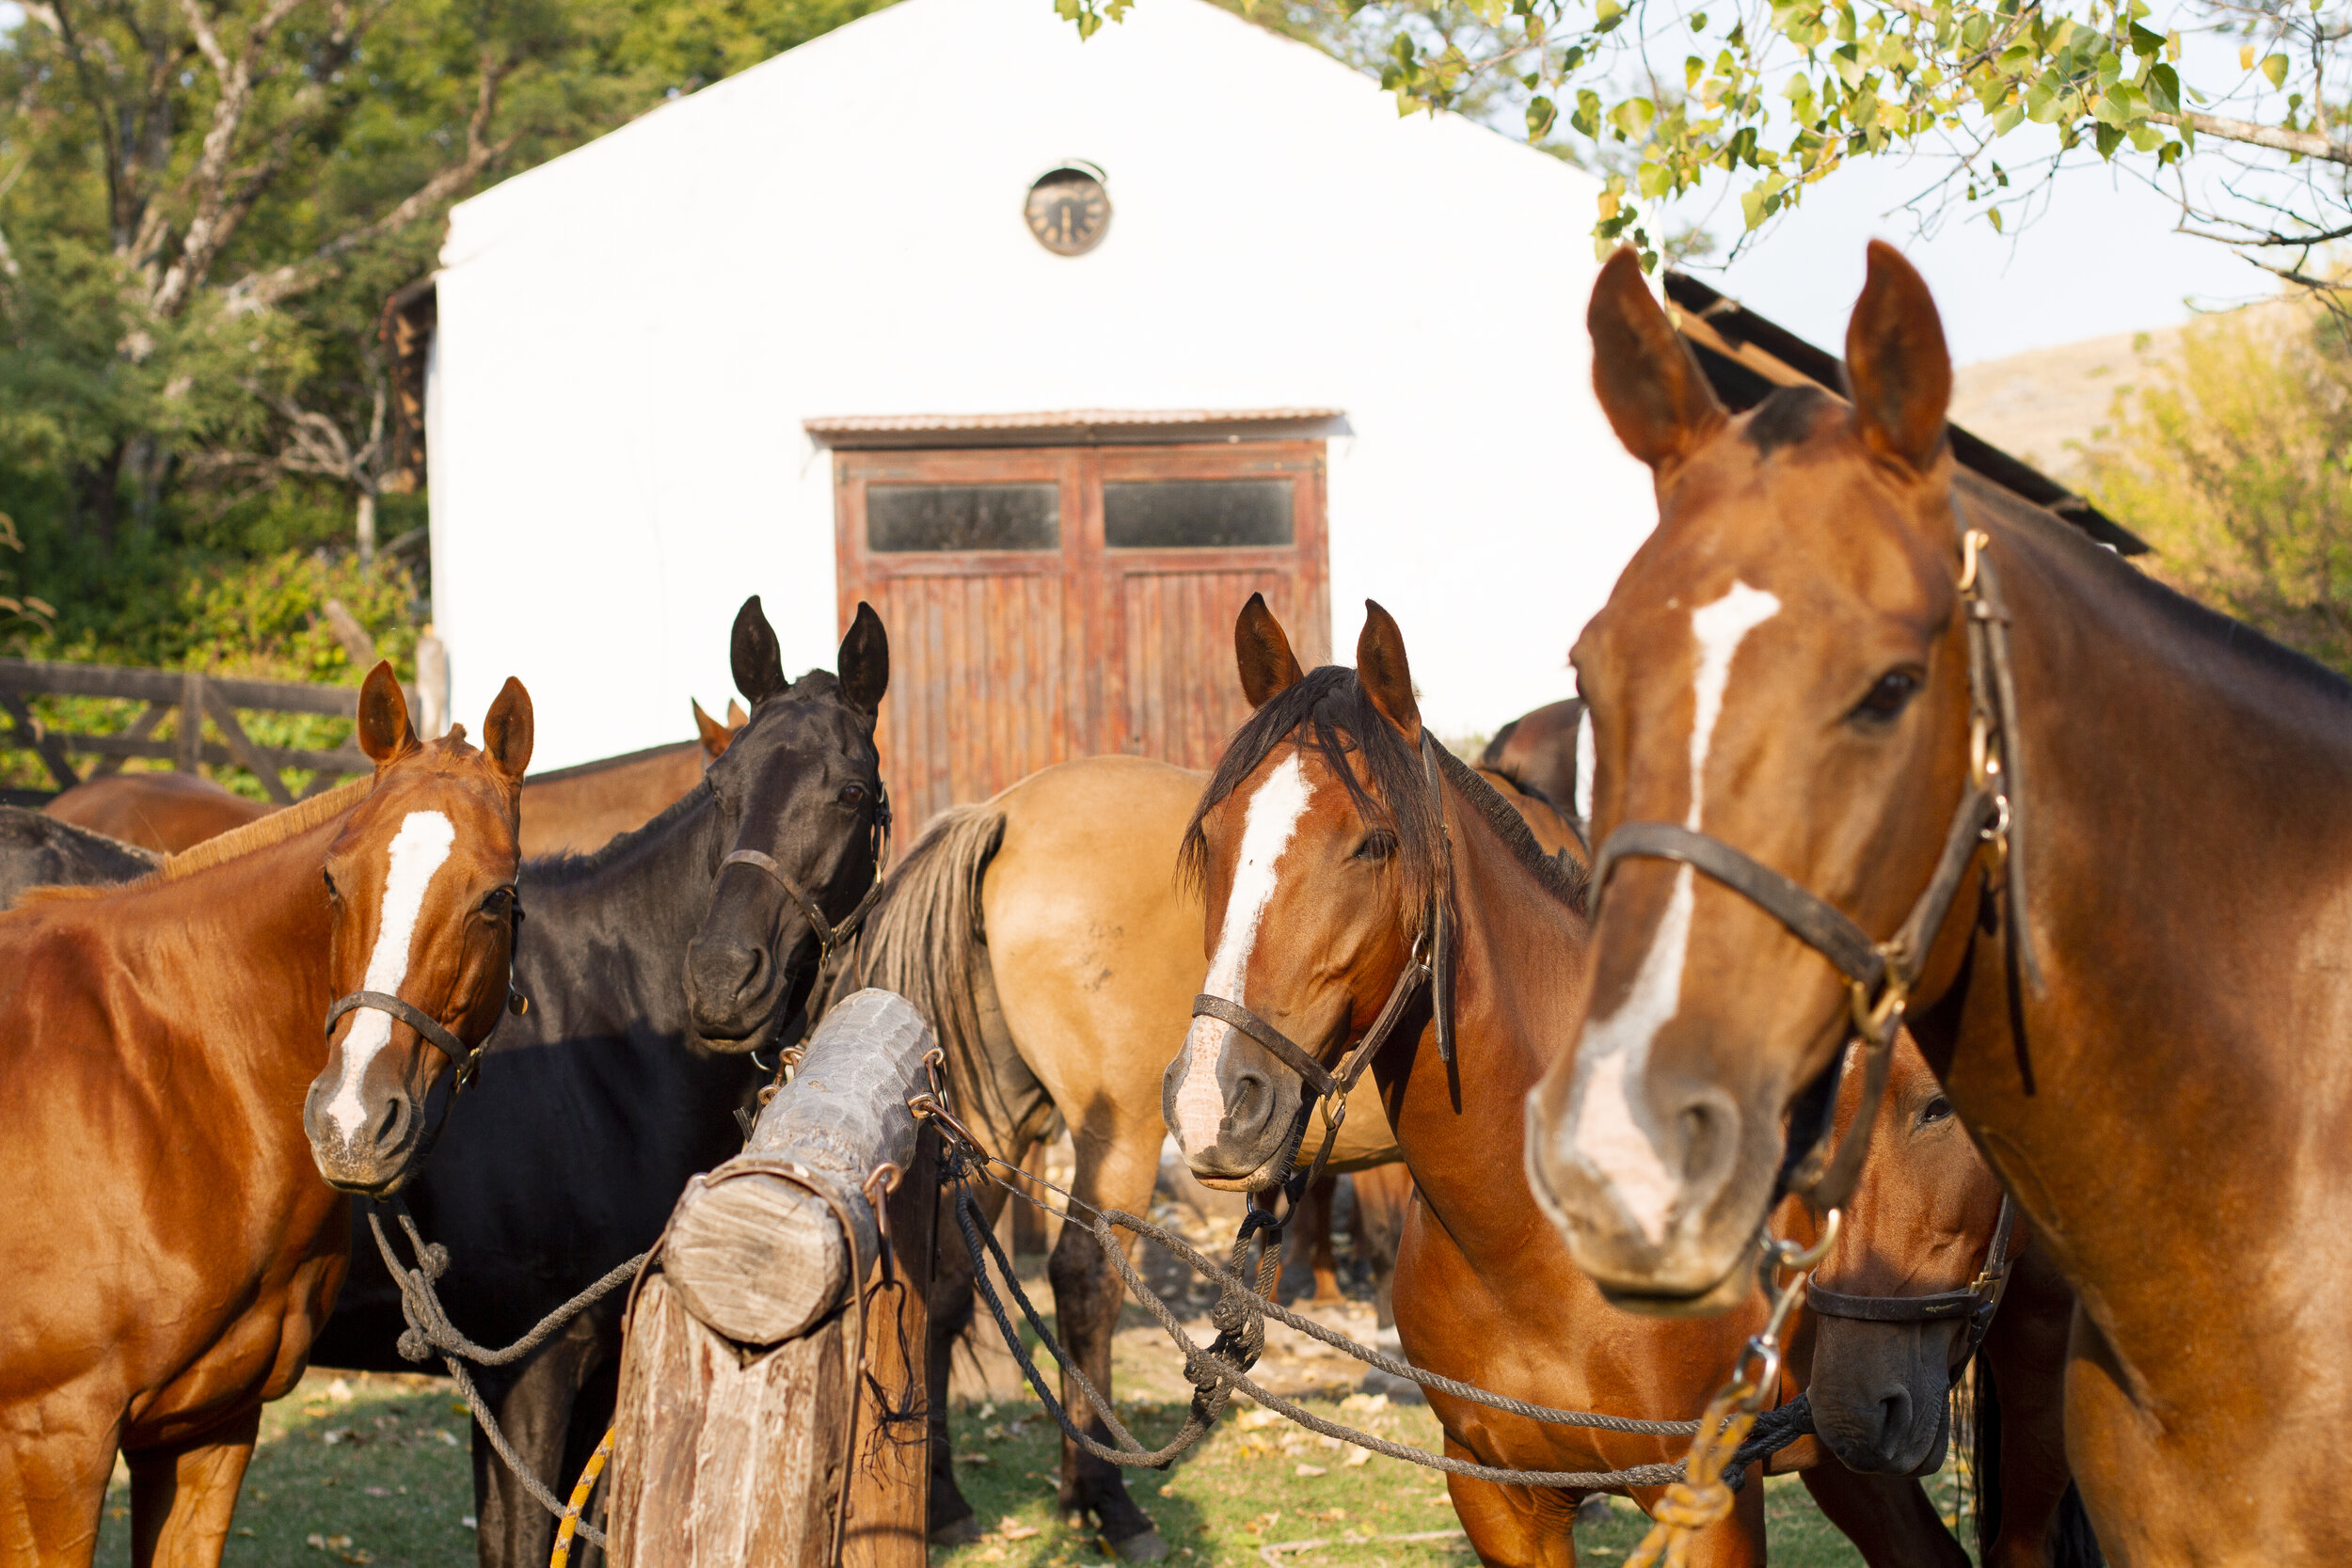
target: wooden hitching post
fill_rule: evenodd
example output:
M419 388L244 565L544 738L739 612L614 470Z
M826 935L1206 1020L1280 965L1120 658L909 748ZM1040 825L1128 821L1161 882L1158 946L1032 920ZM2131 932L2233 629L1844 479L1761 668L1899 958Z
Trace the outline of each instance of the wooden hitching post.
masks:
M904 1101L927 1085L922 1062L932 1037L911 1005L891 992L866 990L828 1013L791 1084L762 1111L745 1152L688 1186L631 1307L624 1348L609 1514L612 1561L629 1568L923 1568L928 1496L925 1349L936 1192L932 1130L918 1127ZM889 1248L864 1189L885 1163L905 1172L885 1208Z

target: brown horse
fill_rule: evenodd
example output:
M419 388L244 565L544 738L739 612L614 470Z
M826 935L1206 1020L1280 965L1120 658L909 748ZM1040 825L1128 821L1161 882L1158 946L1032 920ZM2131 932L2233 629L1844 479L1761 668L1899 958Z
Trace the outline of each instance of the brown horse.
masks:
M1204 775L1137 757L1104 756L1057 765L1026 777L987 802L943 812L894 870L831 994L834 1001L870 983L900 992L930 1021L946 1051L957 1112L998 1156L1017 1164L1062 1121L1073 1135L1076 1199L1088 1206L1146 1212L1165 1139L1156 1093L1168 1037L1182 1026L1200 984L1200 904L1170 874ZM1109 1388L1111 1340L1123 1297L1120 1280L1081 1227L1066 1226L1048 1263L1060 1335L1076 1363L1098 1388ZM1092 1513L1112 1548L1127 1559L1157 1559L1168 1550L1113 1466L1065 1444L1059 1497L1064 1511ZM931 1307L931 1387L946 1387L949 1350L974 1314L968 1257L959 1234L943 1234ZM931 1533L943 1543L977 1535L951 1467L945 1401L932 1405ZM1369 1084L1352 1101L1334 1165L1348 1170L1395 1158ZM1070 1377L1062 1393L1073 1411L1089 1409ZM984 1186L992 1225L1003 1194Z
M168 854L177 853L263 816L274 809L268 803L246 799L199 774L177 772L117 773L90 780L69 788L40 807L45 815L129 844Z
M1241 1017L1332 1071L1360 1045L1416 1185L1394 1273L1394 1314L1406 1352L1416 1367L1532 1402L1667 1422L1697 1417L1763 1314L1758 1296L1727 1318L1666 1321L1613 1309L1577 1270L1517 1173L1525 1098L1580 1006L1586 934L1581 867L1543 855L1514 813L1470 770L1423 741L1403 641L1390 616L1371 604L1355 670L1302 672L1263 599L1251 598L1235 631L1243 686L1257 713L1230 742L1186 836L1184 863L1206 888L1207 994L1164 1079L1164 1112L1196 1175L1212 1185L1263 1191L1289 1174L1310 1123L1302 1073L1231 1018ZM1687 1440L1537 1423L1431 1391L1451 1457L1493 1466L1591 1473L1679 1459ZM1573 1564L1572 1516L1584 1489L1531 1489L1450 1474L1454 1505L1485 1562ZM1950 1542L1916 1482L1817 1465L1804 1479L1828 1508L1879 1528L1864 1544L1873 1563L1931 1562ZM1423 985L1385 1038L1368 1037L1438 918L1448 932L1434 961L1452 975L1452 1061L1439 1052L1437 1009ZM1754 1563L1764 1560L1762 1489L1752 1475L1731 1518L1696 1537L1692 1562ZM1658 1488L1615 1489L1653 1507Z
M1599 396L1622 439L1656 470L1661 518L1574 653L1597 736L1597 837L1643 821L1648 849L1619 863L1595 939L1591 1015L1579 1052L1536 1100L1534 1176L1552 1193L1579 1261L1623 1299L1693 1306L1742 1267L1774 1188L1788 1110L1836 1060L1855 1006L1899 1003L1963 1121L2079 1295L2066 1386L2067 1450L2101 1543L2122 1562L2352 1561L2352 1514L2310 1504L2336 1484L2324 1441L2352 1396L2340 1348L2352 1330L2336 1267L2340 1202L2352 1174L2352 1081L2332 1070L2334 1047L2352 1036L2352 974L2331 958L2350 940L2337 813L2352 766L2352 691L2340 678L2162 588L2051 515L1957 474L1945 434L1949 356L1926 286L1893 249L1875 245L1846 346L1853 401L1784 388L1741 419L1727 419L1626 255L1606 265L1591 309ZM1779 884L1732 871L1815 930L1805 942L1747 894L1650 851L1707 839L1716 864L1770 867ZM1846 923L1855 986L1813 946Z
M723 726L691 703L699 738L543 774L525 783L522 799L522 846L525 858L592 851L621 832L642 826L691 788L747 720L733 701ZM46 816L143 847L171 855L267 815L275 808L236 794L199 774L151 771L108 775L69 788L40 808Z
M0 1559L13 1564L87 1564L117 1450L132 1467L134 1562L217 1563L263 1403L292 1387L343 1273L349 1231L345 1199L319 1180L302 1128L305 1091L328 1053L329 1037L410 1033L372 1001L323 1030L337 998L378 993L470 1044L485 1037L505 1001L512 931L517 786L531 749L531 703L511 680L485 719L484 752L452 736L420 747L389 665L378 665L359 696L359 736L376 773L199 847L127 888L35 894L0 922L0 1251L11 1272L0 1307ZM349 1132L379 1145L420 1135L413 1113Z
M1523 788L1534 788L1563 815L1576 814L1582 792L1580 750L1585 708L1581 699L1568 699L1543 705L1506 723L1498 731L1478 760L1482 771L1505 777Z
M1899 1035L1865 1160L1840 1230L1813 1275L1809 1397L1816 1431L1836 1462L1864 1473L1894 1476L1930 1474L1941 1465L1949 1437L1970 1444L1978 1494L1978 1530L1983 1568L2087 1568L2100 1558L2073 1486L2063 1447L2063 1375L2074 1294L2014 1218L2004 1235L2001 1184L1971 1143L1915 1043ZM1947 1433L1951 1379L1973 1350L1977 1352L1972 1431ZM1859 1117L1865 1094L1861 1064L1852 1063L1841 1079L1835 1126L1842 1133ZM1955 1543L1941 1560L1963 1568L1968 1560ZM1996 1244L2007 1266L2006 1289L1994 1283ZM1866 1521L1838 1519L1853 1534Z

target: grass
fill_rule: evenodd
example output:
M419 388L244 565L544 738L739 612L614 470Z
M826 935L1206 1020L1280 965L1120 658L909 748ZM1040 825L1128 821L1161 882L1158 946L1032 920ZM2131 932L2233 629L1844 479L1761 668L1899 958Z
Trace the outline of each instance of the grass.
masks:
M372 1563L380 1568L465 1568L475 1561L469 1418L447 1380L412 1374L342 1374L313 1370L291 1396L265 1408L260 1443L246 1475L224 1561L232 1568L331 1568L338 1563ZM120 1465L103 1519L96 1562L102 1568L126 1568L129 1561L129 1484Z
M268 1407L224 1561L231 1568L330 1568L342 1562L386 1568L465 1568L475 1560L468 1419L445 1379L311 1371L291 1397ZM1260 1568L1264 1548L1317 1540L1327 1544L1274 1554L1288 1568L1460 1568L1475 1560L1460 1538L1410 1542L1362 1539L1450 1530L1456 1523L1438 1473L1379 1456L1350 1465L1349 1453L1265 1413L1238 1407L1168 1473L1131 1472L1131 1487L1171 1547L1170 1568ZM960 1402L953 1415L960 1482L990 1535L975 1545L931 1552L931 1568L1076 1568L1108 1561L1091 1530L1065 1523L1056 1510L1058 1433L1032 1395L993 1402ZM1795 1477L1766 1481L1772 1559L1777 1568L1859 1568L1860 1556L1820 1514ZM1181 1425L1184 1404L1172 1395L1167 1346L1123 1334L1118 1350L1120 1386L1148 1391L1121 1411L1142 1441L1158 1444ZM1307 1401L1321 1413L1425 1449L1438 1447L1438 1426L1424 1405L1372 1402L1330 1387ZM1604 1517L1575 1527L1581 1560L1607 1568L1640 1540L1646 1521L1622 1500ZM102 1524L99 1568L127 1568L129 1485L119 1470Z

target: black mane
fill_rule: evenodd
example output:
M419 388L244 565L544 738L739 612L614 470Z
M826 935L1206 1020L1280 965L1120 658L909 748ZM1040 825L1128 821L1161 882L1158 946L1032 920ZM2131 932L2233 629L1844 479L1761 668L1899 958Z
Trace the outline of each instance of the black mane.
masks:
M1268 700L1231 738L1185 832L1179 856L1179 875L1196 889L1204 881L1207 850L1201 819L1234 792L1277 747L1306 730L1301 745L1317 752L1347 788L1364 821L1386 827L1395 834L1399 917L1408 940L1418 938L1438 893L1453 895L1443 875L1441 821L1419 752L1376 707L1351 668L1328 666L1317 669ZM1445 778L1552 897L1581 911L1584 868L1546 855L1515 808L1441 745L1437 748Z

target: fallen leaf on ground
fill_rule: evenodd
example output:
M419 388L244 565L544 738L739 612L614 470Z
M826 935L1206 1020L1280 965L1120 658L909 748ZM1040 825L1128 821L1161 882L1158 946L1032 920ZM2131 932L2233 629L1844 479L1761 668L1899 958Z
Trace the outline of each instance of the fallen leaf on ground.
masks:
M1320 1477L1328 1473L1327 1467L1301 1462L1295 1466L1295 1475L1303 1478Z

